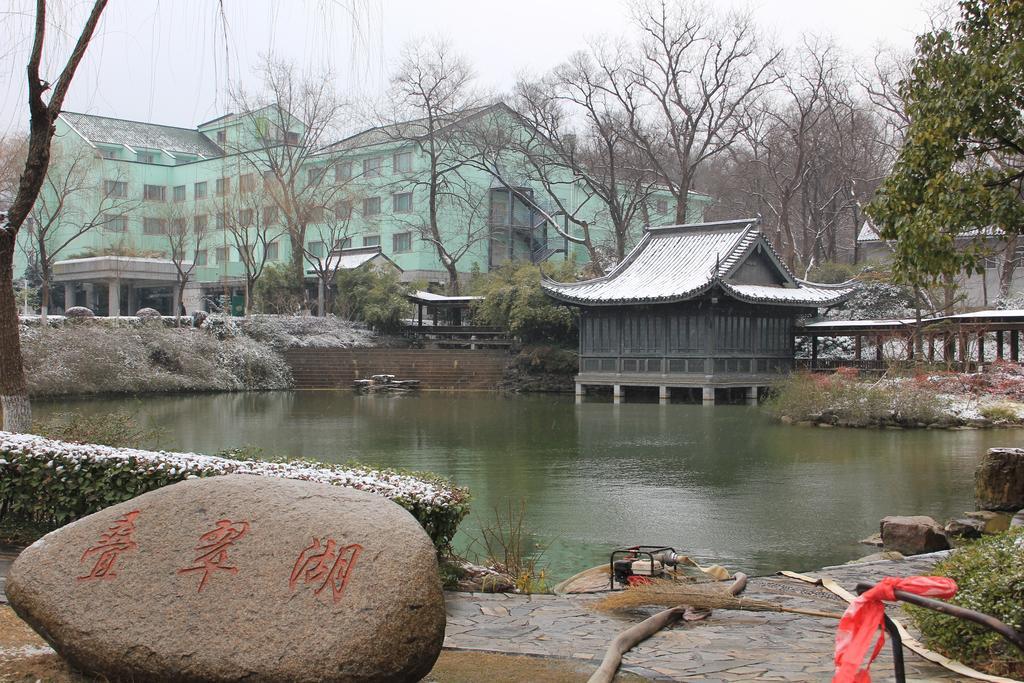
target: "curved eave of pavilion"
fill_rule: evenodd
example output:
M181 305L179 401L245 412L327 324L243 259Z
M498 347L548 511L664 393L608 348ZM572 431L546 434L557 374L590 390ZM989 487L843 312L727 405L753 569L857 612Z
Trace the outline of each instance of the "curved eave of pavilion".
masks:
M599 300L572 295L571 290L574 283L564 284L546 278L542 279L542 289L551 297L568 304L580 306L610 306L666 304L679 303L700 297L717 285L730 297L746 303L769 305L803 307L827 307L837 305L850 297L857 286L854 282L829 285L798 280L798 287L774 287L758 285L738 285L716 277L710 279L704 284L689 291L668 296L650 297L642 296Z

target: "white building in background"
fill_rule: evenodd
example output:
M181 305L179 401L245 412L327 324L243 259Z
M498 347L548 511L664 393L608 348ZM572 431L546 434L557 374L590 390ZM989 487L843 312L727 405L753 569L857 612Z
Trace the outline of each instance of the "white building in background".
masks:
M1004 255L1007 244L997 233L992 232L986 236L978 234L964 234L958 241L968 242L983 239L991 248L992 255L985 259L985 270L983 274L961 275L957 278L958 296L961 300L957 308L964 309L986 308L995 304L999 297L1000 273L1004 263ZM891 263L893 256L893 243L882 239L874 225L869 221L865 221L857 235L855 249L855 263L860 264L876 263L881 264ZM1018 240L1014 261L1015 266L1010 288L1010 298L1024 294L1024 240Z

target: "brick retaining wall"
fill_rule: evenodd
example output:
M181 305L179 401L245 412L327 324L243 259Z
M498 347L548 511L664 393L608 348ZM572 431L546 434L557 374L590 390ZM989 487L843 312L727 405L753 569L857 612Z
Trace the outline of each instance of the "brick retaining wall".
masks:
M494 390L501 380L510 357L506 351L480 350L387 349L334 349L297 348L286 351L285 358L292 371L297 389L350 388L355 379L366 379L375 374L393 374L399 379L419 380L423 389L475 389Z

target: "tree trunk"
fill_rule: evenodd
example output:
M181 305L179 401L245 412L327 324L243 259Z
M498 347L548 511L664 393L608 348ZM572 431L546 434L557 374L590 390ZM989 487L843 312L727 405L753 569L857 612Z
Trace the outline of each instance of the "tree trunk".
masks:
M40 301L40 318L41 326L45 328L47 321L48 309L50 301L50 285L47 277L45 275L41 286Z
M459 296L460 294L459 280L457 268L455 263L444 262L449 278L448 296Z
M0 407L3 413L3 430L10 432L28 432L31 427L31 410L24 373L21 349L17 306L13 285L13 260L15 244L14 235L7 231L0 231L0 347L3 351L0 355Z
M318 278L318 317L325 317L326 315L325 307L326 303L325 280L322 276Z
M1019 235L1012 235L1007 241L1002 267L1000 271L999 296L1004 299L1009 296L1016 267L1017 247Z

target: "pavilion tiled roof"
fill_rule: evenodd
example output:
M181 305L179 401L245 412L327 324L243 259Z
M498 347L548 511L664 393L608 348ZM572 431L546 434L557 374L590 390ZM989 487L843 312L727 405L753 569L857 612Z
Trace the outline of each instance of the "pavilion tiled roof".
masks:
M225 152L212 141L197 130L73 112L62 112L61 117L82 136L91 142L124 145L135 148L155 149L199 155L209 158L222 156Z
M548 295L565 302L585 306L680 302L700 296L717 285L734 298L752 303L804 306L829 306L840 302L853 292L853 284L829 285L806 282L792 275L757 226L757 219L739 220L648 228L640 242L613 270L601 277L575 283L559 283L545 278L542 286ZM785 283L778 286L744 284L730 280L732 273L758 245L775 265Z

